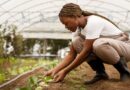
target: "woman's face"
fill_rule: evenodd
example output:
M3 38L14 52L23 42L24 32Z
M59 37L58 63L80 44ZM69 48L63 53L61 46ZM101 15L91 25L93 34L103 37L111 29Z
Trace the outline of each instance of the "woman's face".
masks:
M60 21L63 22L61 23L65 25L65 29L66 28L71 31L74 32L75 32L78 26L78 22L77 18L69 17L60 17Z

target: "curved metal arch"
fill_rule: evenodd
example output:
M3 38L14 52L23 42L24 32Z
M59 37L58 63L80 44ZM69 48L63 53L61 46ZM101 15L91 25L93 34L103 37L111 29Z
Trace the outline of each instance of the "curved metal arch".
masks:
M27 26L23 27L20 31L22 31L27 28L34 25L38 24L40 21L36 21L38 22L34 22L30 24Z
M11 14L11 17L7 18L5 21L11 18L12 18L19 13L19 12L14 15L12 16ZM12 10L14 9L10 9L8 11ZM26 10L25 8L23 11ZM1 14L0 18L2 16ZM31 1L32 1L33 0L31 0ZM47 2L48 2L48 1L47 0ZM22 3L22 5L23 5L23 4ZM18 5L18 7L19 7L19 6ZM3 13L3 15L4 15L4 14Z
M125 10L129 11L130 9L125 8L115 4L109 2L101 1L96 1L99 2L104 3L110 5L121 8L121 9L125 9Z
M91 6L90 4L89 7L94 7L94 8L98 8L103 10L105 10L105 11L98 11L98 10L95 10L94 12L99 12L99 13L108 13L108 12L120 13L120 14L118 14L118 16L124 16L125 17L125 15L123 14L122 13L126 13L130 11L113 11L114 10L108 9L108 8L102 8L102 7L98 7L98 6ZM107 12L105 12L107 10ZM121 12L123 12L121 13ZM111 15L111 16L113 16Z
M106 10L110 10L112 9L105 8L94 6L88 5L89 7L93 7L102 9ZM53 8L55 6L51 6L51 7L42 8L44 9L49 8ZM13 17L15 16L13 16L7 19L7 20ZM18 21L18 19L15 21L14 22ZM40 11L43 9L39 10ZM83 4L83 6L84 6L84 5ZM38 11L37 10L37 12L38 12ZM18 13L17 12L17 14L18 14ZM15 15L16 15L16 14L15 13ZM121 15L121 14L120 13L120 15ZM6 21L6 20L5 19L5 21Z
M105 2L104 2L105 4L107 3ZM120 7L121 9L123 8L121 7ZM116 7L115 4L114 6ZM110 5L109 3L108 5ZM32 6L32 8L33 8L33 7ZM47 6L47 8L48 8L48 7ZM27 8L27 10L28 10L28 9ZM16 13L16 15L17 15L17 14ZM14 16L13 15L13 17L14 17ZM11 16L11 18L12 18L12 17ZM10 18L9 17L9 19L10 19Z
M22 11L21 12L22 12L35 7L38 6L43 5L43 4L51 2L52 1L46 1L48 2L41 3L30 7L25 9ZM16 14L15 14L12 16L6 19L5 21L13 17L15 17L15 15L16 15L20 12L16 12ZM61 0L57 0L59 1ZM4 23L3 21L2 23Z
M36 25L36 22L32 22L31 24L22 28L23 31L24 29L29 27L29 25L30 27L32 23L35 23ZM38 17L36 16L30 19L32 19L32 20ZM39 22L41 21L39 20L38 20ZM114 17L117 18L119 17ZM20 23L19 25L21 25ZM120 20L119 19L119 21L120 21Z
M13 9L13 8L16 8L21 5L25 4L25 3L30 2L30 0L23 2L21 4L16 5L16 6L10 9L8 11L0 15L0 17L3 16L4 14ZM4 20L7 21L8 19ZM10 16L13 17L13 15ZM14 19L17 20L14 18ZM10 0L11 1L11 0ZM31 0L32 1L32 0ZM10 14L9 15L10 15Z
M36 19L34 18L39 17L40 13L39 11L39 15L35 16L31 18L28 18L31 20ZM16 19L18 20L16 20L11 22L17 22L21 19ZM51 17L56 17L54 16L53 16ZM54 12L56 12L55 10ZM49 16L49 18L50 18L50 17ZM46 18L45 17L45 19L46 19Z
M30 0L23 2L10 9L8 11L14 10L13 9L18 7L26 3L30 2ZM4 15L6 13L4 13L0 15L0 17ZM31 0L31 1L32 1L33 0Z
M51 2L50 1L46 1L48 2L41 3L30 7L26 9L23 10L27 10L40 5L47 3ZM106 3L109 5L113 4L111 3L110 3L102 1L96 1L99 2L107 4ZM122 9L123 7L121 7L117 5L119 7ZM116 6L114 3L113 6ZM18 15L16 14L12 16ZM10 17L7 19L11 18L13 17ZM124 9L125 9L126 8L124 8ZM5 21L6 21L6 20L5 19Z
M8 10L8 11L0 15L0 17L3 16L4 14L11 10L13 10L14 8L17 8L18 6L22 5L28 2L30 2L30 0L21 3L17 5L16 6ZM12 17L14 16L9 14ZM7 21L8 19L4 21ZM14 18L16 20L16 18ZM10 0L11 1L11 0ZM32 0L31 0L32 1Z
M34 13L41 13L39 12L43 10L42 8L41 10L33 12ZM17 21L12 21L14 22L19 21L19 19L15 20ZM54 6L52 7L48 7L50 8L54 8ZM52 11L53 12L58 12L56 11ZM27 12L30 13L32 12ZM48 12L43 12L46 13ZM44 7L44 9L45 9L45 8ZM51 12L51 11L50 11L50 12Z
M23 31L25 29L37 24L41 22L39 21L35 22L34 22L25 27L24 27L19 31Z
M32 20L40 16L38 15L36 16L34 16L33 18L29 18ZM12 21L15 22L19 21L19 20L18 18L16 21ZM55 11L54 10L54 12L55 12ZM39 11L39 13L40 13L40 12Z
M32 8L40 6L44 4L52 2L50 3L55 2L57 2L53 0L54 1L48 1L34 5L30 7L23 10L24 11L28 10ZM61 1L62 0L57 0L57 1Z
M7 0L5 1L0 4L0 7L5 4L9 2L10 1L12 0Z
M130 0L126 0L124 1L130 2Z
M32 20L38 17L40 17L38 16L40 15L36 16L30 19ZM103 9L103 8L95 6L91 6L91 7L99 8ZM107 8L106 8L105 10L112 10ZM16 21L12 21L15 22L20 21L17 19ZM122 16L124 15L118 14ZM18 26L22 24L20 22L20 24ZM116 17L115 16L115 18L116 18ZM117 18L118 18L118 17L117 16ZM39 19L39 21L40 21L40 20ZM120 20L119 19L119 21L120 21ZM32 21L32 23L33 23L33 22ZM24 28L24 27L23 26L23 28ZM89 7L90 7L90 6L89 6Z
M2 8L3 10L2 5L3 5L11 1L12 0L7 0L3 2L0 4L1 9Z
M31 26L32 23L33 25L33 23L38 24L36 22L38 22L38 23L42 21L38 20L35 22L34 22L30 23L30 25L28 25L22 28L21 30L23 30ZM36 16L32 18L32 20L38 17ZM17 25L20 26L22 24ZM53 17L55 17L54 15ZM46 19L47 21L47 18Z

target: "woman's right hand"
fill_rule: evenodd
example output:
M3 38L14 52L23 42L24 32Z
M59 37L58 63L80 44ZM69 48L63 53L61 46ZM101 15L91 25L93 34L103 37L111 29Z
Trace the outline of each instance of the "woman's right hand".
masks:
M50 76L54 77L55 75L58 71L54 70L56 69L52 69L44 73L44 76Z

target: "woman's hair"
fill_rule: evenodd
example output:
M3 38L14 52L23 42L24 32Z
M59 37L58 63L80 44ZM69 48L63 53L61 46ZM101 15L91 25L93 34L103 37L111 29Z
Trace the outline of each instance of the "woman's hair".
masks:
M118 27L116 24L107 18L101 15L94 13L89 12L87 11L83 11L80 7L79 5L72 3L67 3L69 4L65 4L62 8L59 14L59 17L80 17L81 15L86 16L95 15L103 18L107 20L113 24L117 27Z
M59 17L65 16L68 17L80 17L82 15L82 11L80 7L78 7L80 6L72 3L67 3L69 4L65 4L62 8L59 14Z

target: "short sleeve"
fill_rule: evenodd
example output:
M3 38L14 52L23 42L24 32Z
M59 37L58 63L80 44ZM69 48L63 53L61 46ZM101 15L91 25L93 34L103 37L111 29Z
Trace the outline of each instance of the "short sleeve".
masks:
M99 38L104 27L104 24L102 20L100 20L100 17L96 17L92 16L94 17L90 17L88 20L87 24L85 28L86 30L86 35L85 33L86 39L94 39Z

